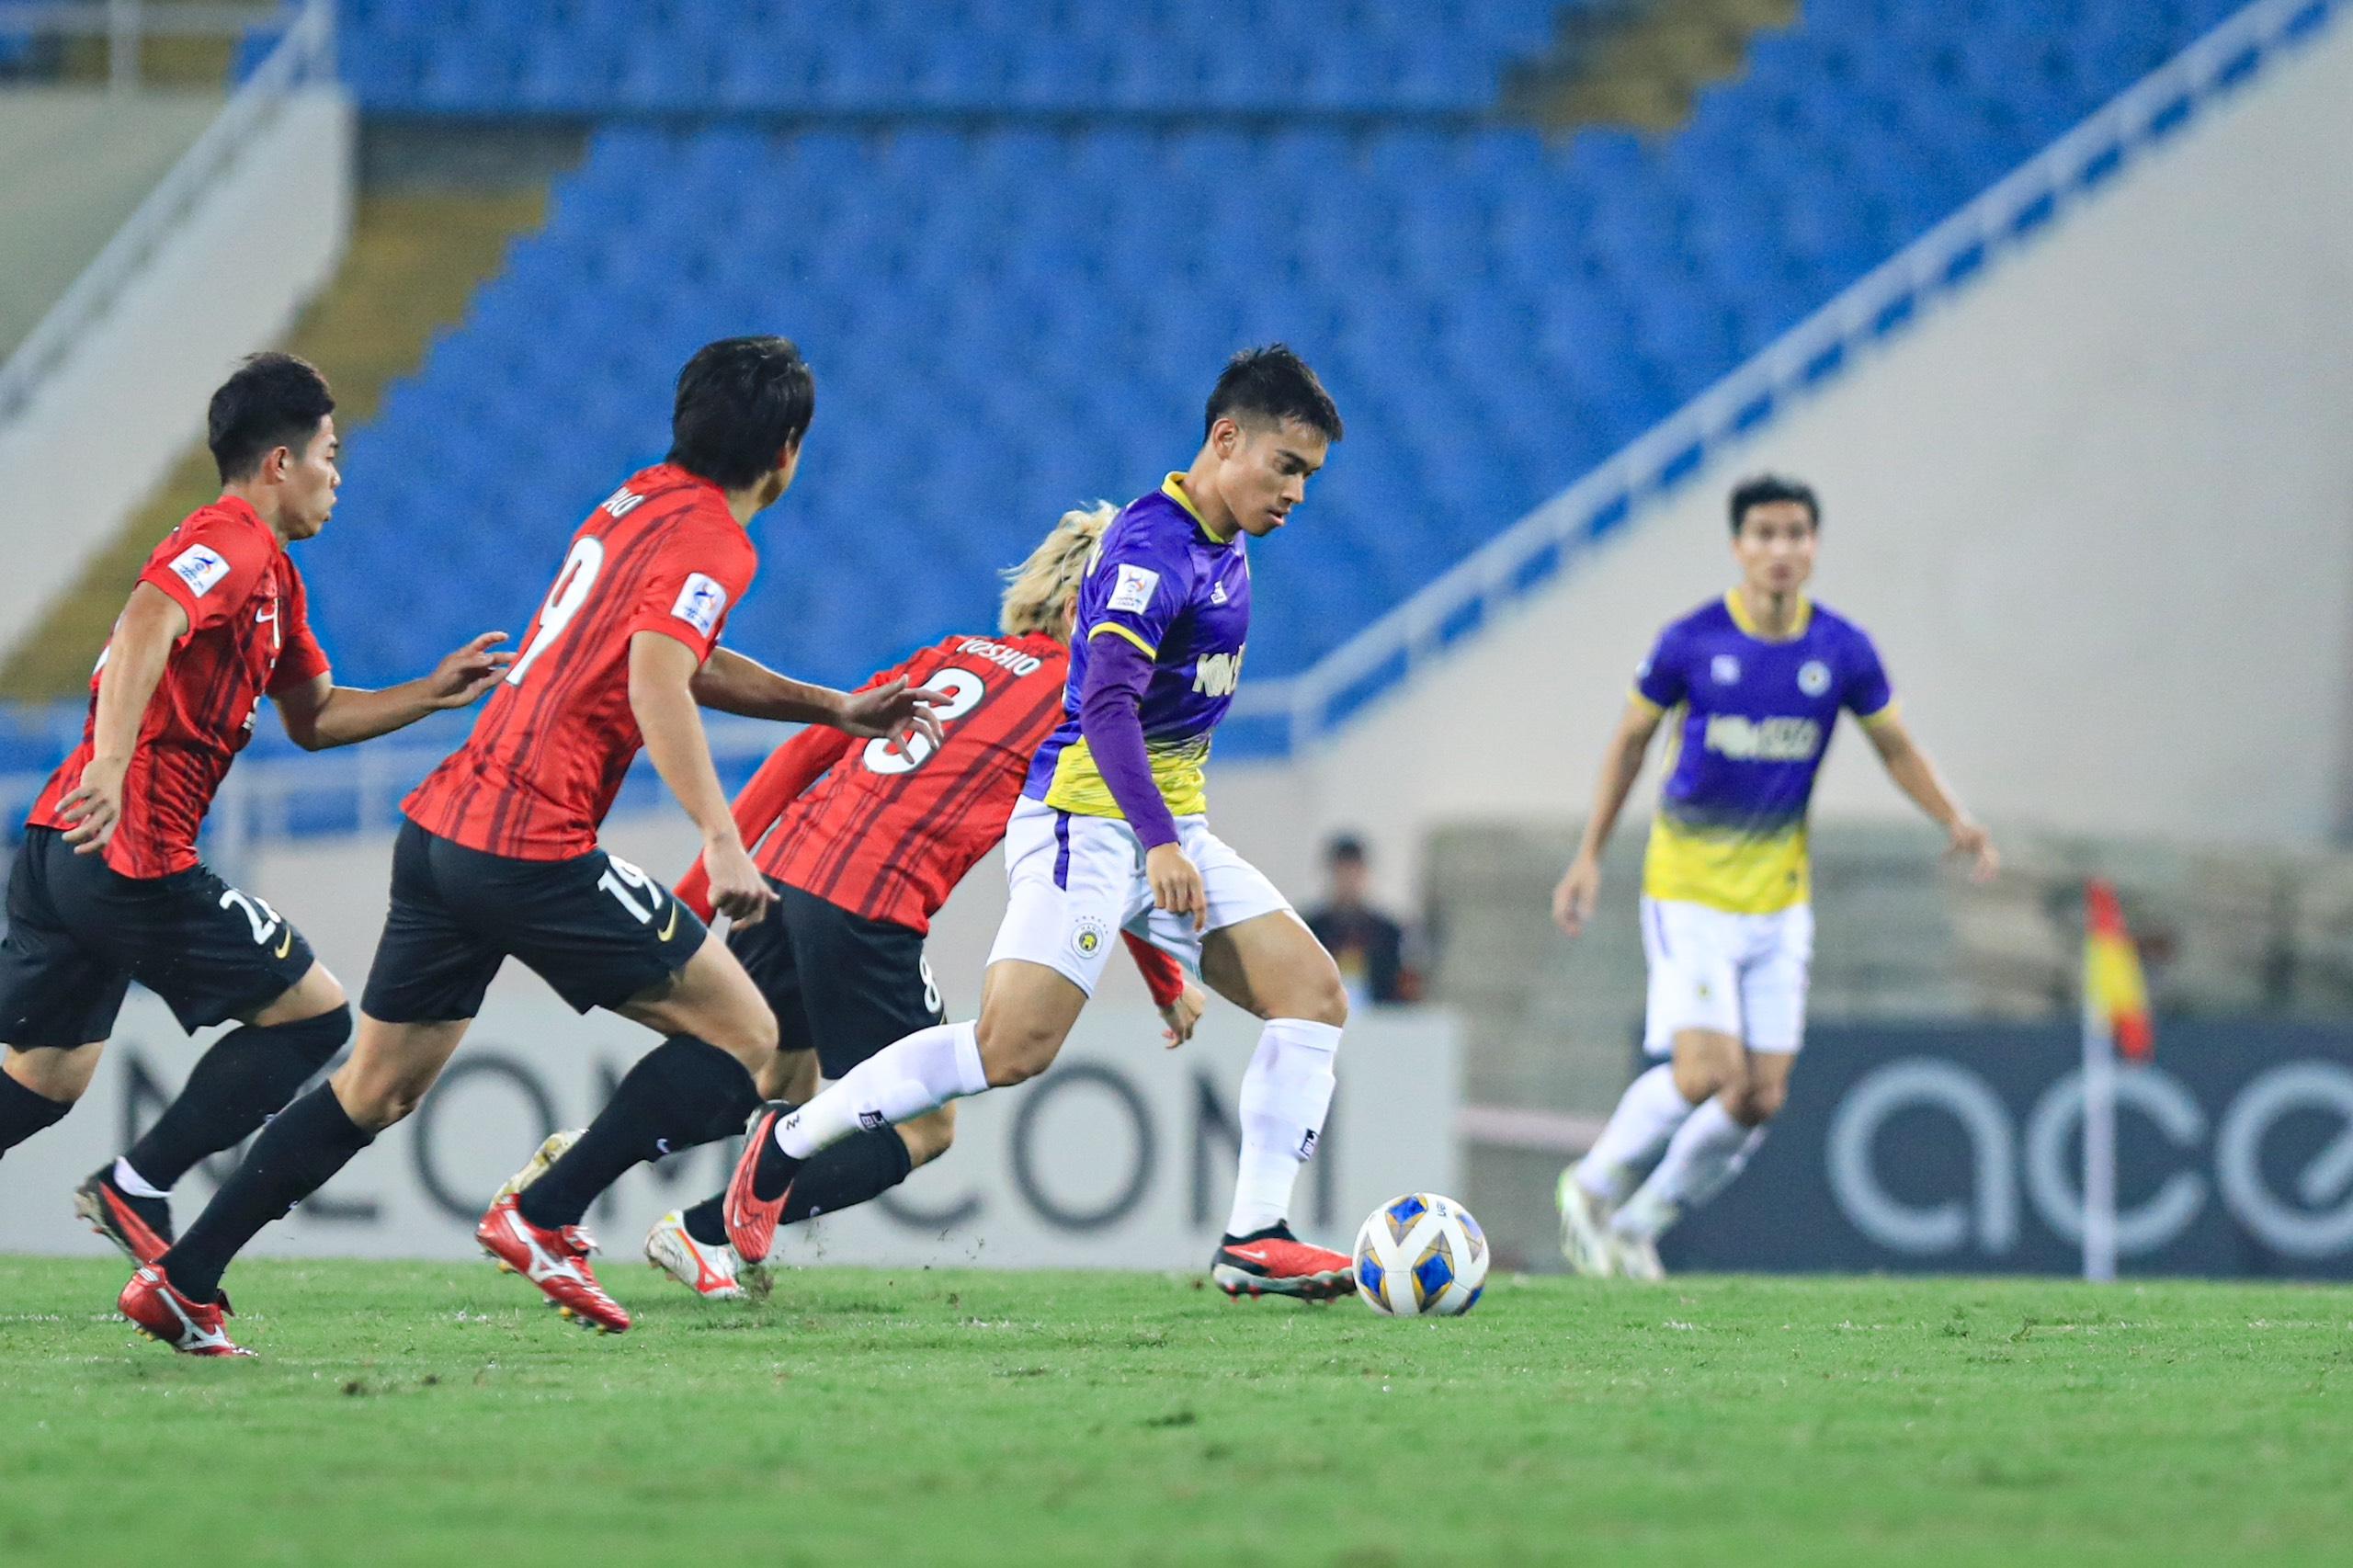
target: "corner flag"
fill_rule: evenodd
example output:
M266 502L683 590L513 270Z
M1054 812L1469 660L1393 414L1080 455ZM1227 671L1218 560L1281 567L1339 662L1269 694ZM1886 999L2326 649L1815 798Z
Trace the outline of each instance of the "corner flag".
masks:
M2154 1055L2154 1035L2144 977L2113 886L2094 878L2086 886L2086 937L2083 997L2083 1256L2086 1279L2114 1279L2118 1256L2116 1120L2118 1055L2144 1065Z
M2086 914L2085 989L2089 1008L2105 1025L2109 1039L2120 1054L2134 1062L2147 1062L2154 1054L2154 1037L2145 983L2138 952L2128 933L2119 900L2111 884L2095 878L2086 883Z

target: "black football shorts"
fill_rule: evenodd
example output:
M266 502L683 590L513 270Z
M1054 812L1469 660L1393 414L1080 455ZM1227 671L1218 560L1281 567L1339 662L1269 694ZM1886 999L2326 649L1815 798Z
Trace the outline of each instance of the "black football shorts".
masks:
M7 932L0 943L0 1043L23 1048L70 1048L108 1039L132 979L157 994L189 1031L258 1012L301 980L316 960L308 942L267 901L233 887L203 864L159 878L128 878L108 868L101 854L77 854L59 829L29 826L10 872L6 895Z

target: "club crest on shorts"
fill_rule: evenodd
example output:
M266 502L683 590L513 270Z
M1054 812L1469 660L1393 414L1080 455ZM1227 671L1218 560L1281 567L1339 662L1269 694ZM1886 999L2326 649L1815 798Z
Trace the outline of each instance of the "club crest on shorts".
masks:
M1831 679L1830 672L1824 661L1809 660L1801 666L1797 678L1802 692L1810 697L1819 697L1828 689Z
M1099 952L1109 934L1108 924L1096 915L1081 915L1075 924L1071 939L1073 948L1082 958L1092 959Z

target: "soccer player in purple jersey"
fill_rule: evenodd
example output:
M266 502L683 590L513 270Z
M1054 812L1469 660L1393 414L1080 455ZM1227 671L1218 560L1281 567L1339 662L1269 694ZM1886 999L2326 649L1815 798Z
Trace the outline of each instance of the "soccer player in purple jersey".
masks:
M1271 883L1208 829L1203 765L1238 684L1251 607L1246 542L1280 529L1343 429L1336 409L1310 368L1280 344L1234 356L1207 402L1205 439L1190 467L1129 506L1110 523L1081 584L1062 722L1038 753L1005 834L1010 902L988 964L979 1020L922 1029L883 1048L796 1110L779 1106L758 1119L724 1203L729 1236L742 1256L763 1256L801 1164L860 1130L901 1124L956 1099L1033 1078L1052 1062L1086 1004L1121 930L1144 936L1266 1025L1241 1088L1242 1155L1232 1211L1211 1272L1227 1293L1327 1299L1351 1290L1348 1256L1297 1241L1286 1221L1297 1171L1313 1153L1335 1085L1333 1064L1347 1009L1337 967Z
M1813 784L1841 709L1855 715L1896 785L1949 835L1950 851L1988 880L1999 864L1985 830L1965 812L1904 725L1875 646L1859 627L1806 597L1821 526L1818 500L1804 483L1762 475L1733 490L1729 511L1740 585L1665 628L1644 664L1604 760L1595 803L1574 858L1554 892L1553 916L1574 937L1597 905L1600 855L1663 719L1674 714L1676 743L1647 848L1641 913L1649 978L1645 1050L1665 1060L1631 1084L1591 1151L1559 1180L1564 1255L1582 1274L1660 1278L1655 1239L1682 1213L1717 1194L1752 1157L1783 1097L1801 1040L1813 939L1806 817Z

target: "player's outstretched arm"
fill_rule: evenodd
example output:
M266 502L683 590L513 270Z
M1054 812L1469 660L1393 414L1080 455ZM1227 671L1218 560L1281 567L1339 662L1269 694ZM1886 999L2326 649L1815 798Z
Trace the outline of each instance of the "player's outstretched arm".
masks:
M161 681L175 644L191 627L183 606L150 583L135 585L111 635L104 656L93 728L93 755L75 788L60 801L60 817L73 824L64 836L82 853L98 852L111 837L120 815L123 785L148 703Z
M629 643L629 697L648 755L664 782L700 832L712 905L740 925L755 924L765 915L775 896L748 854L717 777L691 687L701 661L698 650L662 631L639 631Z
M1892 779L1919 808L1949 834L1949 854L1970 862L1972 876L1980 882L1990 881L1999 870L1999 856L1986 830L1974 821L1952 795L1927 754L1910 735L1901 718L1892 710L1863 721L1863 728Z
M884 738L903 743L911 733L922 733L936 746L942 738L938 722L927 710L944 700L941 694L911 686L903 678L847 693L791 679L721 645L693 677L692 697L699 705L739 716L826 725L860 738Z
M316 751L355 744L402 729L434 712L470 705L504 677L516 654L494 646L507 638L504 631L483 632L439 661L433 672L419 679L380 689L338 687L327 672L272 692L290 738L305 750Z
M1597 905L1601 882L1600 856L1641 771L1647 748L1659 725L1664 710L1638 695L1631 699L1605 752L1594 800L1578 848L1553 894L1552 914L1556 924L1570 937L1579 936Z

